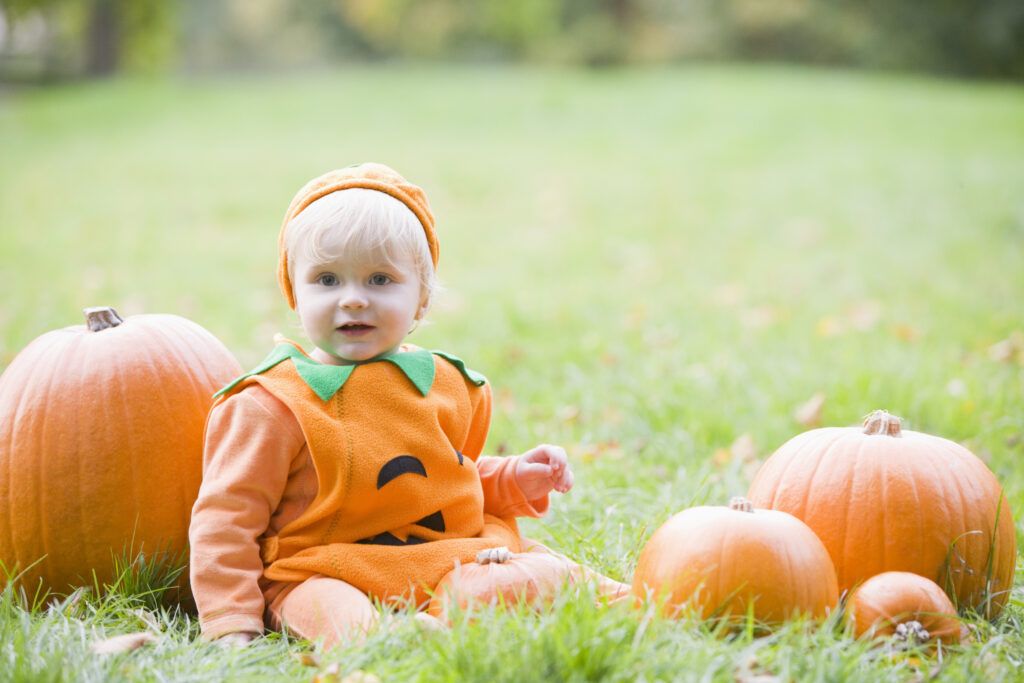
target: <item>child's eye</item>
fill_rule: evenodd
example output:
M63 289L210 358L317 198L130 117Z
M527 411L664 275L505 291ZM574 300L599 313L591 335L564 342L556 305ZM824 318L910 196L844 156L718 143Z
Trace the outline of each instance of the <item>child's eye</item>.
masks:
M387 284L392 281L390 277L386 275L378 273L371 276L370 280L370 284L378 286L382 286Z
M316 281L320 284L328 287L338 285L338 280L336 276L329 273L325 273L318 276Z

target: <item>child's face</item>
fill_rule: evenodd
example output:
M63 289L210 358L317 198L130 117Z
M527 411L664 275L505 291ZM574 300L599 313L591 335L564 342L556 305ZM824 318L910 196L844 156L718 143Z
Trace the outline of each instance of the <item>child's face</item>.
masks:
M414 262L409 255L401 255L390 262L382 256L339 257L326 263L315 263L302 254L297 254L294 263L294 290L299 316L305 333L321 353L314 352L314 357L322 362L344 364L367 360L397 349L417 319L422 315L425 303Z

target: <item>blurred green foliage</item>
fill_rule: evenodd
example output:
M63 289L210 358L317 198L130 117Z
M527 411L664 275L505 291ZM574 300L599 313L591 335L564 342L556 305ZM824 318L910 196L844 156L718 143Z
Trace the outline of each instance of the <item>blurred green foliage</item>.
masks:
M1019 0L508 0L109 0L0 0L3 33L0 44L0 78L34 80L83 74L100 75L120 70L185 68L190 71L291 67L351 60L412 59L475 61L519 61L583 64L593 66L703 59L775 60L933 71L961 76L1024 77L1024 4Z

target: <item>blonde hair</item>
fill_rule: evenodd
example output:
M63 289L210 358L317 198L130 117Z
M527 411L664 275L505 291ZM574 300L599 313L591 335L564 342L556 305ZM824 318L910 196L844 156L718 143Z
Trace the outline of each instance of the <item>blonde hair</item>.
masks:
M404 203L383 192L361 188L353 188L333 192L313 202L287 224L284 244L288 254L303 254L306 259L315 263L326 263L346 254L383 259L392 264L403 255L411 257L418 275L424 300L428 306L433 295L439 288L428 244L423 227L415 215ZM289 277L294 281L294 258L288 261Z

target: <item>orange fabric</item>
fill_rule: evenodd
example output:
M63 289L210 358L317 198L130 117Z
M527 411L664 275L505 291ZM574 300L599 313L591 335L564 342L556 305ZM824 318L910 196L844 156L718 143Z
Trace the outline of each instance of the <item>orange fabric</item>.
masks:
M265 606L295 584L264 577L259 540L274 538L299 519L321 492L310 448L296 415L260 383L252 382L219 400L207 421L203 483L193 510L190 532L192 589L198 606L204 638L214 638L233 631L263 632ZM442 387L463 394L463 420L444 419L450 428L457 421L466 428L463 451L465 467L473 467L474 457L483 504L482 514L506 519L516 516L540 516L547 510L547 497L528 502L514 481L516 459L481 456L490 415L490 394L487 386L477 388L464 382L460 373L442 359L437 359L437 379L430 394L439 400L448 395ZM389 394L418 394L403 375L390 375L377 389L383 399ZM377 376L373 368L398 370L389 363L375 363L357 368L335 400L347 393L357 403L353 382L361 375ZM379 416L366 425L376 439L382 424L391 424L389 416ZM393 551L403 548L355 545L358 550ZM397 566L397 554L385 553L382 565ZM417 475L403 475L384 488L398 484L402 479L428 481ZM296 572L295 578L306 578L316 571ZM449 396L449 407L454 411L460 403ZM320 499L331 500L329 488ZM485 547L508 543L487 541ZM435 492L445 483L440 480L431 491ZM379 564L366 566L379 573ZM334 485L343 489L346 483L337 481ZM404 428L397 427L387 432L402 432ZM314 396L309 400L326 405ZM413 492L410 502L422 492ZM280 365L293 368L288 360ZM497 524L507 530L507 522ZM284 544L286 554L292 546Z
M423 226L435 271L439 261L439 245L434 227L435 223L426 195L422 189L406 180L394 170L385 165L377 163L365 163L328 172L310 181L302 187L292 200L284 218L278 241L279 248L278 278L280 287L290 307L295 310L296 303L288 270L288 257L286 249L286 229L289 222L313 202L333 192L356 188L376 190L387 194L404 203L413 213Z

